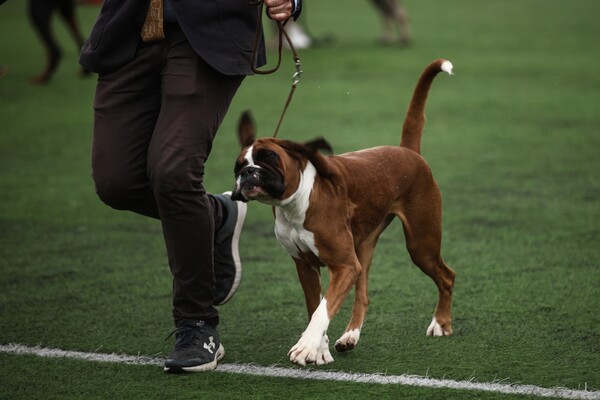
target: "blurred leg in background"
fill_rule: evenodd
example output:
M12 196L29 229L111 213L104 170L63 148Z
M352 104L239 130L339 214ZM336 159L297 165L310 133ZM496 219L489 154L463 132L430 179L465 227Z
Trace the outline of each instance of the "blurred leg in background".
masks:
M411 43L412 38L410 26L407 12L400 0L370 0L382 21L383 32L379 40L381 44L407 46ZM306 15L301 23L291 20L286 23L285 28L296 49L304 49L329 44L335 41L335 36L330 33L326 34L321 37L316 37L309 32ZM277 49L278 45L278 29L276 23L272 22L270 38L267 42L268 48L272 50ZM284 39L283 45L285 48L289 47Z
M380 40L382 44L390 45L391 44L397 43L403 46L409 45L411 41L411 33L408 18L408 14L400 1L401 0L371 0L378 12L382 20L383 30L383 34ZM397 41L394 39L395 31L397 30L399 37Z
M62 56L62 52L54 35L51 29L51 21L54 10L58 10L76 44L79 50L82 46L84 39L81 33L75 14L75 6L73 0L29 0L29 6L28 11L31 22L43 45L46 53L46 64L44 69L41 74L32 77L31 82L37 84L45 84L51 79L55 72ZM81 74L88 75L87 71L83 70Z

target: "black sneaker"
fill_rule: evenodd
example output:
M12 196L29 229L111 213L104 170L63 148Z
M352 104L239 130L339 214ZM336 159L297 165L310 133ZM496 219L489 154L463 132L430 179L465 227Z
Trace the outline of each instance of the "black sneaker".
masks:
M218 332L216 328L201 321L189 320L183 320L178 323L177 328L169 337L174 333L176 338L175 346L168 356L164 368L164 372L199 372L213 370L217 367L217 362L223 358L224 354L224 348L221 343Z
M229 301L237 290L241 281L242 269L239 252L239 240L242 228L247 212L247 207L246 203L231 200L231 192L226 192L222 194L213 196L223 205L225 220L221 227L216 233L215 239L214 260L215 287L214 298L214 305L221 305Z

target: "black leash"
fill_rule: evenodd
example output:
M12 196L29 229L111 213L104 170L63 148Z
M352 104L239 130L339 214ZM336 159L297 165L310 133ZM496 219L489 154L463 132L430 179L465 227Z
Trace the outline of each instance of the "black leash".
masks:
M278 60L276 66L269 70L260 70L255 67L256 63L256 57L262 29L262 19L264 4L264 0L249 0L248 3L252 6L259 6L259 19L255 35L251 61L251 68L254 73L263 75L275 73L281 65L282 56L283 38L284 36L293 55L295 66L295 72L292 77L292 85L276 128L273 137L277 137L278 132L291 101L296 88L300 82L302 74L301 63L299 56L289 36L284 28L286 24L279 21L277 21L278 29Z

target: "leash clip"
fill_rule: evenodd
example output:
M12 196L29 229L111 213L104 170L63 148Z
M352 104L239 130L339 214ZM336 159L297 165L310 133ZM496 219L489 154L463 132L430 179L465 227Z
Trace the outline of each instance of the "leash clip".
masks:
M296 72L293 74L292 79L292 86L297 86L300 82L302 75L303 72L301 68L301 64L300 59L296 59L295 62L295 66Z

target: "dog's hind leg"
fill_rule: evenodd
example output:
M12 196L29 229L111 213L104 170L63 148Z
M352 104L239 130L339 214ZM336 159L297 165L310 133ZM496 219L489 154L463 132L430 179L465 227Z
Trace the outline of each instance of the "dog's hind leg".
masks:
M451 313L451 303L455 274L453 270L447 266L441 256L441 201L432 201L430 196L428 208L415 207L399 215L403 223L407 247L412 260L418 267L434 281L438 289L438 300L432 321L426 332L428 336L448 336L452 334ZM415 204L428 204L422 199L416 199Z
M447 266L441 257L438 260L417 264L421 269L433 279L437 286L439 292L438 301L434 315L430 324L426 332L427 336L449 336L453 333L451 321L451 300L455 274L453 270ZM425 265L423 268L421 265Z
M365 318L369 303L368 292L368 276L376 242L367 244L369 245L364 245L357 249L357 255L362 266L361 272L355 284L355 296L351 319L343 335L336 341L335 346L336 351L341 352L352 350L357 344L360 338L361 331Z

